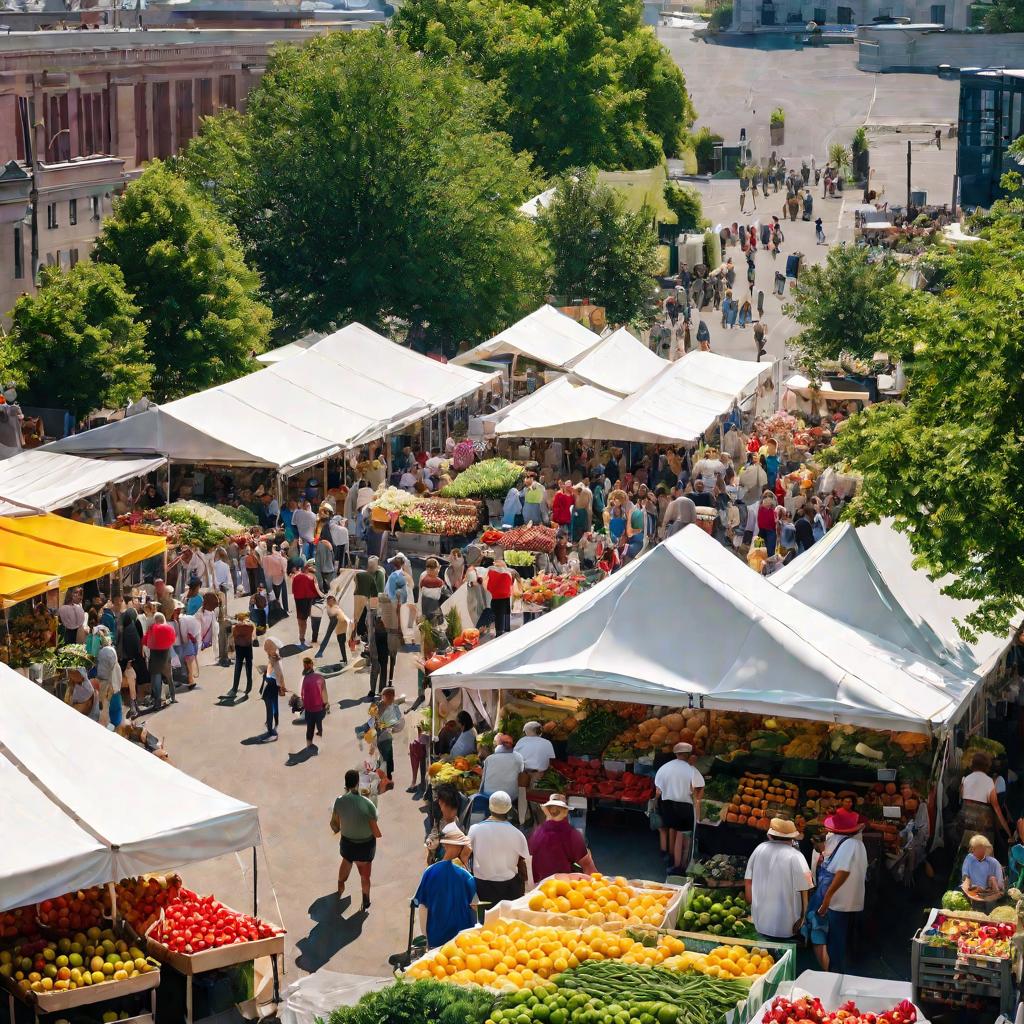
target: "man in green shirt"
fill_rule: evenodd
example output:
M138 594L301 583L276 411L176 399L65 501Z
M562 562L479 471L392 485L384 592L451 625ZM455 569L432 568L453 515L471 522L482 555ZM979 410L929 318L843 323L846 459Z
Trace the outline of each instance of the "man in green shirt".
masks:
M362 911L366 911L370 905L371 868L376 846L376 840L382 836L377 822L377 808L371 801L358 792L359 772L351 768L345 775L345 793L335 800L330 825L333 832L340 835L341 862L338 875L338 899L343 898L346 884L354 862L360 875L362 894Z
M367 561L367 568L356 573L354 583L354 609L352 621L356 632L366 640L367 636L366 624L364 617L368 602L372 598L380 596L384 591L386 579L383 569L379 568L379 560L377 556L370 556Z

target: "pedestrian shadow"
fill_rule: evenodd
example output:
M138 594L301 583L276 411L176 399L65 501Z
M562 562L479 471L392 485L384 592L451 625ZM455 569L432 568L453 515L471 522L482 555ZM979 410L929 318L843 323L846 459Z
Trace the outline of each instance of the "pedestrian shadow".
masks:
M299 954L296 960L297 966L304 971L312 973L326 965L336 953L360 937L363 925L368 916L367 912L359 911L347 919L342 916L343 908L350 906L351 896L339 905L337 894L333 892L315 900L308 909L309 916L315 922L309 933L296 944ZM358 878L355 878L356 885L358 897Z
M364 703L367 698L364 696L361 697L343 699L338 702L339 709L344 710L359 706Z
M314 746L305 748L301 751L289 754L287 759L285 765L289 767L298 765L303 763L318 755L319 749L315 744Z
M233 707L246 702L250 699L248 693L236 696L228 695L223 695L217 698L217 702L216 706L223 707Z
M246 738L240 741L241 745L260 745L271 741L267 739L265 732L258 735ZM276 736L271 739L276 741Z

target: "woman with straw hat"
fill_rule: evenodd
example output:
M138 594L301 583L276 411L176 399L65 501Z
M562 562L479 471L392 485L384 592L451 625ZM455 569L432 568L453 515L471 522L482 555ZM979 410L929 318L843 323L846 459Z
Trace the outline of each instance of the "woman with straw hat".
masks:
M767 832L768 840L756 847L748 860L745 873L745 897L751 908L754 927L761 936L789 942L800 931L807 909L809 891L812 887L808 863L793 843L803 837L792 821L782 818L772 818Z
M593 873L597 871L594 861L582 835L568 820L570 808L564 795L554 793L541 808L546 819L529 837L528 845L532 860L533 881L535 885L554 874L578 871Z

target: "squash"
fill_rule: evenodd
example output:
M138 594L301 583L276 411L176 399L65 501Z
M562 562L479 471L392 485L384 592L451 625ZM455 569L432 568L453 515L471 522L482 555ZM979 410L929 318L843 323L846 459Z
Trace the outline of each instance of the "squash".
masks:
M668 730L677 732L685 727L686 723L682 715L678 713L671 713L662 718L662 723Z
M707 729L700 715L690 715L685 722L685 727L693 732L703 728Z
M683 728L678 733L680 742L694 743L696 738L695 733L687 728Z
M738 823L738 815L730 811L726 813L726 821L729 823Z
M885 785L885 793L891 796L896 794L898 790L896 784L892 782L890 782Z

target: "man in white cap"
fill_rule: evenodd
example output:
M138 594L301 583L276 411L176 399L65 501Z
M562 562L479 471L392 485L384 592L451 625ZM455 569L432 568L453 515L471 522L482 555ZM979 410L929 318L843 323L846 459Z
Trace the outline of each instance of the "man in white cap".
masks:
M690 836L699 817L705 782L703 776L689 761L694 748L690 743L680 742L673 747L675 758L658 769L654 781L663 828L668 830L668 842L667 851L673 861L669 874L683 874L688 865L690 848Z
M435 948L451 940L460 931L474 926L477 922L473 906L476 896L476 886L472 874L466 869L472 850L469 839L453 821L443 827L440 838L444 859L426 867L414 898L419 905L421 926L426 935L429 948Z
M524 734L514 746L514 752L519 754L523 759L526 771L536 777L547 771L551 761L555 759L556 754L552 742L542 735L542 725L536 721L530 721L524 724Z
M782 818L772 818L767 833L769 839L755 848L748 860L745 873L745 896L752 909L752 917L755 929L762 936L788 942L800 932L807 910L809 892L812 886L808 863L793 843L803 837L792 821Z
M504 900L515 900L524 894L529 852L525 836L508 818L513 802L510 795L503 791L495 791L488 798L489 818L470 827L468 837L473 854L472 864L479 901L492 906Z

